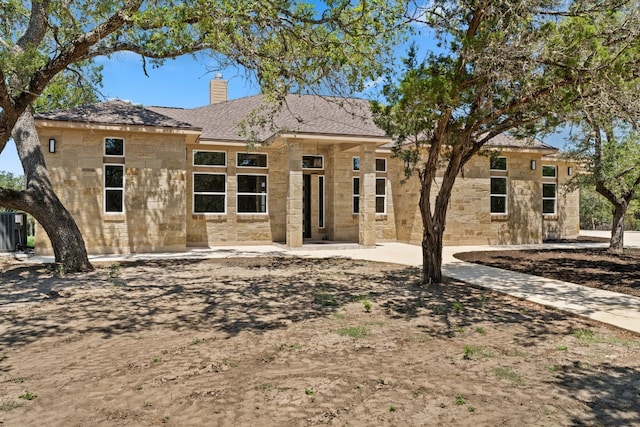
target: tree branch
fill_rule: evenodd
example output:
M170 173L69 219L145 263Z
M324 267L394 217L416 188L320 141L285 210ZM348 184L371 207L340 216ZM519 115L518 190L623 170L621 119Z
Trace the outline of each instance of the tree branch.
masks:
M33 74L28 86L16 99L14 105L21 114L42 92L51 79L70 64L81 58L84 58L92 45L114 32L125 24L131 21L131 14L139 9L144 0L128 0L122 8L104 22L98 25L93 29L68 42L57 56L49 60L45 66Z
M41 0L39 1L32 1L30 6L32 6L29 23L24 33L17 42L16 45L21 51L25 51L31 46L38 46L46 34L48 18L47 11L51 0Z

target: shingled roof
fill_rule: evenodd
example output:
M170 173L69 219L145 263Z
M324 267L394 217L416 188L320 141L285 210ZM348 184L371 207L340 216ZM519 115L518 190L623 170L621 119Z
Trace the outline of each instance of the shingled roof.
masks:
M385 133L373 123L368 101L362 99L329 97L310 95L288 95L281 110L274 116L274 124L276 128L288 133L320 135L335 135L353 137L386 138ZM177 120L189 122L202 128L201 139L229 141L245 141L240 132L239 124L251 111L257 111L265 102L264 95L256 95L192 109L157 107L147 107L153 111L171 117ZM259 140L267 140L275 136L271 129L256 129Z
M37 114L35 119L114 125L134 125L201 130L200 140L246 142L246 137L241 136L239 124L252 111L258 111L265 101L263 94L247 97L190 109L152 106L144 107L119 100L115 100L69 109ZM374 124L368 102L364 99L350 98L326 97L314 95L288 95L281 110L274 117L275 128L287 133L310 135L324 135L381 139L389 141L383 147L391 148L393 144L381 129ZM484 147L491 148L511 148L545 150L552 152L559 150L536 139L519 139L507 134L501 134L491 139ZM275 136L274 131L268 129L257 129L258 140L265 141Z
M503 148L512 148L533 149L554 151L558 151L558 149L542 142L536 138L532 139L526 138L527 139L518 138L504 133L496 136L489 140L485 145L485 147Z
M135 125L199 130L201 129L185 121L181 121L143 107L119 100L113 100L105 102L77 107L64 110L56 110L51 112L36 114L34 119L86 123L101 124L112 125Z

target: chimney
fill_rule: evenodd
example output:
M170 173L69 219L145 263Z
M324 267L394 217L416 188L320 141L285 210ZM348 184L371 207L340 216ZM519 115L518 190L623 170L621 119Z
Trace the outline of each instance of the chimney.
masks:
M214 104L227 101L228 81L223 79L222 74L217 73L214 78L210 82L210 103Z

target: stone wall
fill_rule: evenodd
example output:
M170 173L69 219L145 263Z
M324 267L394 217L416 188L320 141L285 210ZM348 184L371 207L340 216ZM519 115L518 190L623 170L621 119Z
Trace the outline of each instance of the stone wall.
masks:
M445 245L472 245L527 244L541 243L545 238L572 238L577 236L579 219L578 196L576 191L564 194L562 185L567 179L567 165L550 158L543 161L542 153L532 151L505 151L500 155L507 158L507 172L491 172L488 156L476 156L465 165L464 172L457 177L449 204L444 239ZM392 159L394 177L392 183L398 241L420 244L422 240L422 223L419 205L420 184L416 176L407 179L406 184L400 184L403 178L402 165L398 159ZM542 164L558 164L558 202L557 215L545 215L543 220L542 207ZM507 176L507 214L492 214L490 206L490 176ZM432 207L441 182L439 177L433 185ZM536 160L536 169L531 169L531 160Z
M302 174L310 176L311 198L311 240L326 240L352 242L359 242L359 226L358 215L353 213L353 179L360 176L359 171L353 171L353 157L359 157L359 150L347 149L339 141L335 144L320 144L313 140L292 140L288 142L280 141L269 147L257 149L251 152L267 154L268 168L254 168L236 167L237 153L247 153L246 147L240 144L234 145L210 143L188 145L187 150L187 188L193 189L193 173L225 173L227 178L226 212L222 214L196 214L193 210L193 192L189 190L187 200L187 245L197 247L241 243L266 243L275 242L286 243L286 207L289 183L287 169L287 161L292 144L301 144L302 155L323 156L323 169L302 169ZM237 210L237 174L266 174L268 178L268 214L239 214ZM391 194L391 182L387 179L387 215L376 215L375 230L378 239L395 240L395 220ZM193 166L193 152L198 150L224 152L227 160L225 166L215 167ZM319 182L321 176L324 181L324 227L320 226ZM290 196L303 201L303 195L300 189ZM389 154L377 154L376 157L383 157ZM386 173L378 175L386 177Z
M57 130L48 129L40 131L41 143L54 188L63 203L73 216L82 232L89 254L112 253L128 253L184 250L186 230L184 220L186 187L185 154L185 135L174 134L109 130ZM124 164L124 213L105 213L104 208L104 164ZM125 144L125 156L121 158L104 157L104 141L106 137L124 138ZM52 254L51 245L44 231L39 226L36 235L36 250L38 254ZM56 153L49 153L47 149L48 140L52 137L57 140Z
M302 185L297 184L291 192L289 182L309 176L311 193L311 239L351 242L374 241L400 241L418 244L422 241L422 223L418 205L420 185L416 176L404 180L403 163L382 149L372 154L371 147L362 150L359 143L295 138L277 141L267 148L254 151L267 154L267 167L238 167L237 154L248 152L244 144L187 142L187 137L176 132L90 129L46 129L39 130L55 190L76 220L84 236L90 253L121 253L183 250L187 247L280 242L287 241L287 199L291 200L290 211L303 201ZM457 178L449 205L444 241L446 245L522 244L539 243L546 238L570 238L578 235L578 193L563 191L570 164L553 157L543 157L541 152L505 150L501 155L507 158L507 171L490 171L489 156L475 156ZM225 208L223 213L194 213L194 173L225 174ZM267 175L267 213L238 213L238 174ZM104 213L104 167L105 163L125 164L124 213ZM372 215L374 181L371 167L354 171L354 157L386 159L386 170L374 172L376 180L385 179L386 212ZM542 215L542 183L550 180L541 176L542 165L557 165L557 213ZM507 214L490 213L490 178L497 175L507 177ZM194 166L193 150L225 152L226 161L222 166ZM297 169L290 175L290 155L300 159L303 155L322 156L323 168ZM104 141L107 136L125 139L125 154L123 159L104 157ZM367 219L354 212L354 178L360 178L360 202L366 192L368 210ZM38 254L51 254L51 248L45 233L39 229L36 246ZM324 228L320 222L319 183L324 180ZM52 136L58 141L56 153L47 153L46 144ZM288 222L302 231L302 219L299 214ZM441 172L433 186L432 203L440 186ZM536 160L536 169L531 168L531 160ZM288 238L299 241L297 237L290 233ZM364 187L364 176L370 185Z

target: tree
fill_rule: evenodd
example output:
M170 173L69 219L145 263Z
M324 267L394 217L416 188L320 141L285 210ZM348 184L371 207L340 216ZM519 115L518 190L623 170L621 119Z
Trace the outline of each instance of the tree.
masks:
M21 190L25 188L25 181L24 176L17 176L10 172L0 171L0 187L5 188L16 190Z
M467 161L481 150L486 142L500 133L509 132L517 136L532 136L565 120L566 114L573 110L580 88L587 88L595 82L606 82L612 72L628 75L638 69L636 57L626 55L627 50L638 43L638 1L560 2L543 0L455 1L434 0L424 7L416 7L411 18L430 27L442 53L430 53L425 60L419 62L415 50L410 50L404 64L406 69L398 82L388 81L383 91L387 103L372 103L375 121L395 140L394 153L408 162L407 174L417 172L421 185L419 202L423 227L422 251L423 255L422 283L441 282L442 246L448 204L456 178ZM438 170L443 170L436 196L431 200Z
M602 196L595 191L595 187L586 185L581 185L579 189L580 193L580 198L579 202L580 206L580 228L582 229L593 230L600 229L605 226L610 227L612 214L609 202Z
M609 247L610 252L619 253L623 251L625 223L625 217L640 185L640 130L635 129L639 121L632 124L625 123L623 118L612 119L612 114L621 114L623 113L609 110L597 116L593 111L584 117L582 137L577 144L573 155L582 155L585 161L586 173L578 176L577 180L581 186L588 185L595 186L596 192L604 197L613 208L613 216L611 220L611 237Z
M384 59L399 36L397 23L400 7L394 3L382 0L332 1L308 3L286 0L264 2L249 0L198 0L190 2L168 0L82 1L42 0L36 1L4 0L0 20L0 150L4 149L9 138L14 138L25 173L26 187L22 192L0 187L0 206L27 211L38 220L51 240L57 262L62 262L66 271L91 269L82 237L72 217L66 210L53 191L36 132L32 115L34 108L83 101L87 93L80 91L76 95L53 89L56 83L75 81L87 82L87 69L99 82L99 70L91 64L94 58L126 51L140 55L145 71L148 61L153 66L160 66L165 59L202 51L211 55L220 67L237 63L254 73L263 92L276 104L281 103L285 94L302 90L339 92L348 88L360 90L367 79L376 79L390 61ZM49 98L39 98L50 85Z

